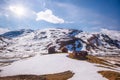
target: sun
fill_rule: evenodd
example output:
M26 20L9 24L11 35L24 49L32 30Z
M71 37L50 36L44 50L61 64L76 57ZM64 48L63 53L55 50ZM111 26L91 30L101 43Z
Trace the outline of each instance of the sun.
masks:
M25 15L26 11L25 8L23 6L17 5L11 5L10 7L9 5L9 10L14 14L19 17L25 16L26 14Z

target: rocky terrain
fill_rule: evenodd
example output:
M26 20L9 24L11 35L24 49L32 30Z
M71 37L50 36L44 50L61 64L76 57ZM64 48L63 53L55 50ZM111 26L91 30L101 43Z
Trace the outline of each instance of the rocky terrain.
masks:
M111 74L111 73L115 75L112 75L112 80L114 80L119 79L120 63L119 59L120 57L120 40L119 35L120 37L120 32L118 31L113 31L104 29L100 32L92 33L84 32L80 30L72 29L52 28L47 28L49 29L37 30L25 30L25 29L13 31L5 32L1 32L4 34L0 34L0 80L6 80L10 79L11 80L15 79L20 80L26 79L26 80L30 78L34 80L38 79L39 78L47 80L65 80L69 78L71 78L68 80L77 80L81 79L84 80L88 80L88 78L92 80L107 80L106 78L110 79L111 77L106 75ZM70 59L71 55L75 54L71 54L71 53L80 54L78 55L76 60L76 58L73 56L73 59ZM114 32L114 36L110 34ZM71 72L67 73L64 71L69 71ZM66 54L65 53L69 53L69 54L70 55ZM46 74L50 74L51 75L46 75ZM89 56L85 56L89 54ZM66 74L66 76L63 75ZM59 74L54 74L57 73Z
M47 28L49 29L37 30L23 30L25 29L14 31L10 31L0 35L0 57L6 58L4 57L11 58L22 58L36 55L37 54L45 55L46 54L55 53L59 52L57 53L64 52L71 53L74 51L78 51L76 52L82 51L86 51L90 53L88 54L97 55L115 55L119 56L120 54L120 43L119 36L120 34L117 30L115 34L116 35L110 35L110 31L108 29L107 31L103 30L102 32L92 33L90 33L84 32L80 30L70 29L52 28Z

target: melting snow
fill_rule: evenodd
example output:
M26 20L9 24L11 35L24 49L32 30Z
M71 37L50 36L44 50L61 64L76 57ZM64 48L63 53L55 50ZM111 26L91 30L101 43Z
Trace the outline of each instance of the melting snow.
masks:
M95 65L85 61L83 61L71 59L67 57L66 58L67 54L52 54L50 55L43 55L45 56L36 55L35 57L31 57L31 58L18 61L15 62L8 66L0 68L2 69L2 72L0 74L2 76L9 76L23 74L34 74L38 75L49 74L63 72L69 70L73 71L75 73L73 77L68 80L107 80L107 79L102 77L102 75L98 74L97 71L102 70L103 70L103 68L97 67Z

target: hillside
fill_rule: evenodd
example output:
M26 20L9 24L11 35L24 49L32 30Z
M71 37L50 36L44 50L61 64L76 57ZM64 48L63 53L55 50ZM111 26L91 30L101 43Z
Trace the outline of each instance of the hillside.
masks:
M38 30L32 31L34 30L26 30L10 31L6 33L2 34L1 33L0 40L1 46L0 53L1 51L0 56L3 57L14 58L26 57L33 56L37 54L42 54L40 55L46 54L60 52L65 52L61 50L67 48L66 52L70 53L74 51L79 51L84 50L89 52L89 54L96 55L113 55L115 54L120 55L120 41L119 36L116 36L117 34L119 35L119 32L116 31L116 33L114 30L115 38L113 38L114 36L113 34L111 38L111 35L107 33L109 32L110 33L109 29L105 34L105 30L104 32L94 33L90 33L84 32L80 30L70 29L50 28L47 28L49 29ZM4 49L2 49L3 47L4 45Z
M106 78L107 72L109 72L113 74L112 72L114 72L119 75L120 67L119 56L120 58L120 43L119 36L116 36L117 34L119 35L119 31L114 31L115 35L111 35L109 30L95 33L90 33L84 32L80 30L72 29L52 28L47 28L49 29L37 30L29 30L31 29L25 30L25 29L14 31L10 31L0 35L0 80L14 79L18 79L22 77L22 78L29 79L29 77L33 78L38 79L39 77L44 80L43 78L47 78L48 80L52 80L52 78L59 80L67 80L65 79L72 80L89 80L87 79L94 80L107 80L108 76ZM80 51L87 52L89 55L86 60L81 60L73 59L69 58L67 53L71 54L72 53L77 52L79 53ZM118 76L111 76L114 78L120 77ZM64 74L68 74L65 77ZM105 72L105 75L102 73ZM19 79L22 80L24 79Z
M40 75L49 74L50 74L63 72L69 70L70 70L74 73L75 73L73 77L70 79L68 80L80 80L78 79L86 80L90 79L91 80L107 80L97 73L97 71L102 70L104 70L104 68L99 68L94 66L96 65L86 62L87 61L82 61L71 59L65 56L68 54L52 54L50 55L46 55L42 56L38 55L34 57L24 60L17 61L15 62L11 65L1 68L3 70L0 74L2 76L10 76L22 74Z

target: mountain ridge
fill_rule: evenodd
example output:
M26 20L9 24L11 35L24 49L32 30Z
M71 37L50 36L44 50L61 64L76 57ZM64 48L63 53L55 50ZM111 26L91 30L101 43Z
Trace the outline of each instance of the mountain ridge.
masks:
M120 41L118 36L118 39L110 37L104 33L100 32L96 33L90 33L84 32L80 30L75 29L71 29L55 28L46 28L48 29L36 30L18 30L18 32L20 31L24 31L21 34L16 36L12 37L8 35L8 37L5 35L4 34L0 36L4 37L3 40L5 39L12 38L7 42L11 44L4 46L4 50L0 50L1 53L0 56L4 57L8 56L9 57L25 57L38 54L44 55L42 54L49 54L49 51L51 51L51 53L62 52L62 49L66 49L67 52L70 53L74 51L74 50L79 51L84 50L88 52L90 54L97 55L101 55L116 54L120 55ZM2 42L4 43L5 42L1 41L1 45L0 47L3 47ZM12 31L12 34L14 34L14 31ZM11 32L6 32L9 33ZM112 36L114 36L113 34Z

